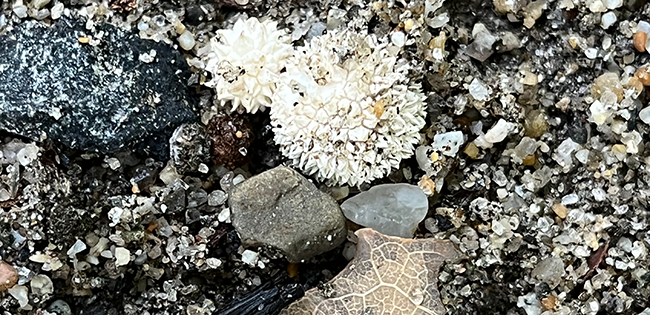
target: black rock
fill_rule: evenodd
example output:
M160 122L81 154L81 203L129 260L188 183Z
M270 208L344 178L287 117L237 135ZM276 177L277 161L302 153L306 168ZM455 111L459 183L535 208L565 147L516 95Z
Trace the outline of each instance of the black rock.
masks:
M175 128L181 124L196 119L192 109L198 103L187 87L190 71L183 56L166 44L143 39L108 24L98 26L92 31L87 31L83 22L64 19L52 26L33 21L25 21L10 33L0 38L0 125L0 129L36 140L41 140L46 137L74 149L104 153L121 150L143 150L159 157L166 157L168 153L168 139ZM86 42L86 38L96 38L100 41L96 46Z
M192 3L185 8L185 17L183 21L189 25L196 26L198 25L205 20L205 14L200 5L193 3Z

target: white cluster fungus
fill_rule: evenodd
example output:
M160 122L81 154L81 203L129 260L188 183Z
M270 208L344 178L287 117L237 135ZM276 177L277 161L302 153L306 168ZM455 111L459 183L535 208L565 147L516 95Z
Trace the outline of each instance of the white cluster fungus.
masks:
M409 85L407 73L411 66L398 57L402 47L390 43L389 36L380 41L373 35L361 35L347 31L334 31L313 39L306 46L293 49L284 31L277 29L277 23L251 18L237 21L231 30L221 30L201 52L205 68L214 78L205 84L214 88L222 105L231 101L233 110L243 107L247 112L254 113L261 108L270 107L276 142L280 145L283 154L291 159L295 166L332 184L356 185L386 176L393 168L397 168L401 160L411 156L420 138L419 132L425 123L424 97L419 85Z
M424 97L418 85L408 85L407 72L411 67L398 57L401 48L385 43L380 43L374 35L365 36L346 31L335 31L313 39L308 45L298 48L286 64L286 71L280 75L282 82L274 94L271 115L276 141L280 146L283 154L292 160L295 166L332 184L356 185L386 176L392 168L397 168L401 160L411 156L420 138L419 132L425 123Z
M277 23L269 20L261 22L254 17L247 20L239 19L231 29L218 30L217 34L201 52L205 66L205 70L211 73L214 77L205 85L215 88L218 98L222 105L230 101L234 112L241 105L247 112L254 113L262 107L269 107L278 79L278 75L283 66L284 61L292 54L293 49L285 32L277 29Z

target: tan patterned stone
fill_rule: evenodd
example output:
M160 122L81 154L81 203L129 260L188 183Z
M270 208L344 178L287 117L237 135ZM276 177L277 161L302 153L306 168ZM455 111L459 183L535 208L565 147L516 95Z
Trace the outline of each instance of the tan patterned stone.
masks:
M298 300L282 311L279 315L351 315L374 314L415 315L441 315L445 313L445 309L440 300L437 285L438 271L444 261L458 261L463 256L450 241L433 239L407 239L385 236L371 229L362 229L356 232L359 239L356 256L343 271L323 287L309 290L302 299Z

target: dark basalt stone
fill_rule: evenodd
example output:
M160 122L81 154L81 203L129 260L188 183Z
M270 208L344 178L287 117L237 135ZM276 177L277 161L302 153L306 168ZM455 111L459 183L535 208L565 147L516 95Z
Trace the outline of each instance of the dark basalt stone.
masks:
M159 157L166 157L168 153L168 139L175 128L183 123L196 120L192 109L198 102L188 89L187 83L191 73L186 61L180 53L166 44L142 39L136 35L107 24L98 26L92 31L86 31L84 22L64 19L51 26L35 21L26 21L7 35L0 37L0 129L36 140L51 139L72 149L105 153L123 150L143 150ZM79 38L90 38L99 39L99 44L87 43Z

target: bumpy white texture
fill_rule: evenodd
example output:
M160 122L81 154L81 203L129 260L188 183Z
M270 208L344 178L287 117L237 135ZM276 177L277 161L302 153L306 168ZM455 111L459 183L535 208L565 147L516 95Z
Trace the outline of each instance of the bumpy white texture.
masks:
M408 85L407 73L411 66L399 57L400 48L387 44L388 39L380 43L374 35L361 35L346 31L335 31L313 39L307 46L297 48L294 54L287 63L285 72L281 74L282 83L274 94L271 116L275 134L275 142L280 145L282 153L293 161L294 165L310 175L314 174L320 179L326 179L328 184L341 184L356 185L386 176L393 168L397 168L401 160L411 156L420 138L419 130L425 125L425 98L419 85L414 84Z
M292 54L293 49L285 32L277 29L277 23L269 20L261 22L256 18L251 18L247 20L239 19L231 29L225 29L217 31L217 35L213 38L202 53L206 71L212 73L213 77L211 81L204 83L208 86L215 88L218 98L223 105L230 101L234 112L240 106L250 113L255 113L262 107L268 107L276 87L279 73L288 57Z

